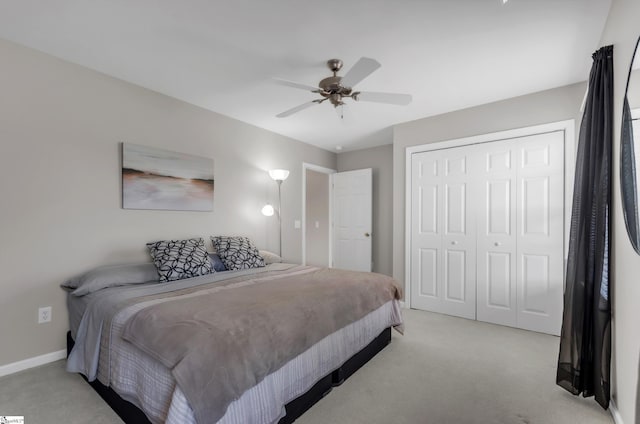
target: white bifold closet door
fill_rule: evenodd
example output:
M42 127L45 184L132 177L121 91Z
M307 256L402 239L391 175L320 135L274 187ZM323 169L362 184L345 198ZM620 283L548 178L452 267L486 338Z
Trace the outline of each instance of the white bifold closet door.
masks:
M413 225L411 263L412 285L412 304L415 308L475 319L476 279L475 217L470 206L471 194L470 149L457 148L429 152L413 155L412 162L413 197L412 206Z
M564 133L560 131L508 140L412 154L411 305L416 308L553 334L560 334L564 270L563 252L564 190Z
M490 143L491 149L481 150L481 176L482 186L479 191L481 198L478 204L478 272L477 319L484 321L559 335L561 325L564 271L563 241L564 235L564 132L554 132L505 141Z

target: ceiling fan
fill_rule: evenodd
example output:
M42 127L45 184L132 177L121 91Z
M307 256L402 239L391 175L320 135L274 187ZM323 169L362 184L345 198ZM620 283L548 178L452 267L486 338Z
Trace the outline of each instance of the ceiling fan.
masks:
M350 98L356 101L363 101L399 105L408 105L412 99L411 95L407 94L375 92L366 92L354 91L353 87L371 74L382 65L372 58L363 57L343 76L338 76L337 72L341 70L343 63L340 59L331 59L327 61L328 68L333 72L333 76L322 79L317 86L312 86L277 78L274 80L279 84L316 93L323 97L300 105L280 113L275 117L282 118L287 117L315 105L320 104L328 100L337 108L344 105L344 98Z

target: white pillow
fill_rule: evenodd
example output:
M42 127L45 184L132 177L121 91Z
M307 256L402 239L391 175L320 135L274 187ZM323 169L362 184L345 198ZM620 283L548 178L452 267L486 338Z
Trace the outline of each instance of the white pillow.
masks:
M274 263L279 263L283 262L283 258L278 255L270 251L264 250L259 250L259 254L261 255L264 260L266 265Z

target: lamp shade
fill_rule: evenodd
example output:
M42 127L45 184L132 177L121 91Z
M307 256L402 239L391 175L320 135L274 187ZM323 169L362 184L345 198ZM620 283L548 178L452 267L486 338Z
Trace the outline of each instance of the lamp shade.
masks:
M274 209L272 205L270 204L268 204L264 206L261 211L264 216L273 216L274 214Z
M269 174L272 179L276 181L282 181L286 180L289 175L289 170L281 169L280 169L269 170Z

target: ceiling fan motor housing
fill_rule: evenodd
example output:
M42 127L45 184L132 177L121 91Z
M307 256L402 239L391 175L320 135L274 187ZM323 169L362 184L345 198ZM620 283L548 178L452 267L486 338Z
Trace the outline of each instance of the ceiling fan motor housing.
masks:
M348 87L344 87L340 84L342 77L337 76L333 76L324 79L320 81L318 85L321 90L319 94L320 94L324 97L329 99L334 106L338 106L344 104L342 101L342 97L348 97L351 95L352 89Z
M327 67L333 72L333 76L325 78L319 82L318 86L321 90L319 94L326 98L328 98L333 105L337 107L344 104L341 97L350 97L352 90L350 87L345 87L341 85L342 77L336 75L338 71L342 68L343 64L342 60L338 59L331 59L327 61Z

